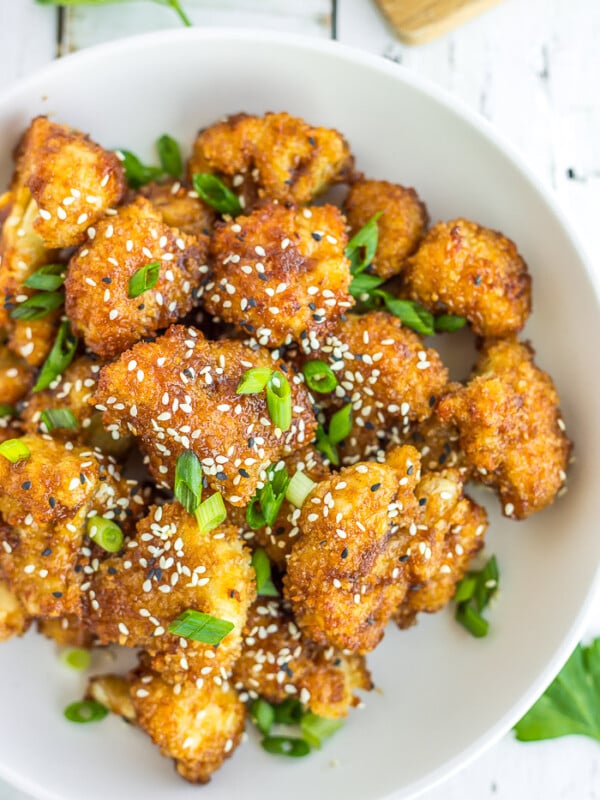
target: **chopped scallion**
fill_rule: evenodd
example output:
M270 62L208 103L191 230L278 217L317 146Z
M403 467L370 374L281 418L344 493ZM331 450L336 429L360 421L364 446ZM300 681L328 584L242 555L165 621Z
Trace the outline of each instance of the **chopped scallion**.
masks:
M120 551L123 545L124 538L123 533L119 525L114 521L102 516L97 515L87 519L87 533L90 539L107 552L111 553L115 553Z
M64 716L70 721L76 723L86 723L99 721L103 719L108 715L109 711L104 705L92 700L85 700L72 703L64 710Z
M193 451L186 450L177 458L174 483L174 494L176 498L184 507L189 513L194 514L198 508L201 502L202 490L202 468L199 459Z
M183 169L183 163L180 148L178 142L172 137L167 134L163 134L157 141L157 149L162 169L170 176L175 179L180 179Z
M275 712L273 706L264 699L259 697L251 703L249 711L251 719L258 729L263 735L268 736L275 721Z
M304 757L310 753L310 747L308 743L302 739L288 737L278 736L276 737L265 737L261 743L262 747L269 753L283 755L290 757Z
M63 264L49 264L40 268L26 279L23 285L29 288L49 292L53 292L60 288L64 282L64 274L67 267Z
M199 528L201 533L207 533L217 527L226 520L227 516L226 508L222 496L219 492L216 492L199 505L195 512Z
M350 240L345 250L345 255L350 261L352 275L356 275L362 272L371 264L377 248L378 240L378 228L377 221L383 213L383 210L375 214Z
M70 409L62 408L50 408L41 412L41 420L44 424L48 432L58 428L67 429L77 429L77 421Z
M448 314L442 314L434 318L434 326L436 332L454 332L464 327L467 321L464 317Z
M0 443L0 454L5 458L12 463L16 463L29 458L31 454L29 449L19 438L13 438Z
M30 321L42 318L63 305L64 301L64 293L61 291L54 291L50 292L39 292L33 295L26 300L15 307L10 314L11 318L17 320Z
M81 648L70 648L61 653L61 661L67 666L75 670L84 670L88 669L91 663L91 655L88 650Z
M286 499L292 504L298 508L302 507L307 497L317 484L313 481L301 470L297 470L289 484L286 493Z
M213 646L217 646L235 627L233 623L192 609L187 609L168 626L168 630L172 634Z
M330 719L318 716L311 712L306 712L302 717L300 721L300 725L304 739L314 748L320 749L323 741L333 735L343 725L343 721L339 719Z
M307 362L303 367L302 370L309 388L313 391L320 393L329 393L333 391L338 384L337 378L331 368L323 360L315 360Z
M252 558L252 565L255 571L256 581L256 591L259 596L278 596L279 592L272 582L271 573L271 565L268 556L263 548L257 548L254 552Z
M220 213L229 215L233 217L239 215L242 211L242 207L238 198L217 176L209 173L197 173L193 175L193 183L194 189L202 200Z
M163 178L163 172L162 168L146 165L135 155L131 151L125 150L117 150L116 153L123 165L126 180L131 188L136 189L153 181Z
M55 342L41 370L36 383L33 388L32 392L37 392L47 388L68 367L72 360L77 349L78 342L77 338L73 335L69 321L65 319L60 325Z
M265 388L273 373L273 370L269 368L251 368L244 373L236 389L236 394L253 394L262 392Z
M131 276L128 286L128 294L129 298L135 298L147 291L155 287L159 279L160 271L160 262L156 261L150 263L139 269Z
M291 427L292 417L292 410L291 387L289 381L282 373L277 371L273 373L266 386L266 395L267 405L271 419L276 427L285 432Z

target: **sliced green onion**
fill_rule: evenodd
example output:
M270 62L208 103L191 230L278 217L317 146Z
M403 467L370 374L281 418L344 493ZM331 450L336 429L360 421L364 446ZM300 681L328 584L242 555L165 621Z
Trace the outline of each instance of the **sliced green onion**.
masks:
M468 574L457 585L454 597L455 602L460 603L470 600L474 595L477 584L477 578Z
M201 199L220 213L229 215L234 217L240 214L243 210L240 202L237 196L215 175L208 173L197 173L193 175L193 183L194 189Z
M308 743L302 739L278 736L276 737L265 737L261 743L262 747L268 752L272 754L284 755L290 757L304 757L310 753L310 747Z
M38 392L48 387L69 366L77 350L78 340L73 334L68 320L63 320L59 328L55 342L41 370L36 383L33 388L32 392Z
M491 599L497 591L499 580L499 572L496 557L492 556L480 571L476 572L476 588L474 592L474 600L476 609L480 612L487 606Z
M291 387L287 378L280 372L274 372L266 386L266 395L267 405L271 419L276 427L285 432L291 427L292 417L292 408Z
M71 410L64 408L52 408L41 411L41 419L46 427L47 431L51 431L58 428L67 429L77 429L77 421Z
M316 448L320 452L335 466L339 466L339 455L336 447L331 442L323 426L320 423L317 428L315 444Z
M378 228L377 221L383 213L383 211L379 211L351 238L345 250L345 255L350 260L352 276L358 274L371 264L377 248L378 240Z
M257 698L250 706L249 710L252 721L263 735L268 736L275 721L275 712L272 705L262 698Z
M99 721L103 719L108 715L109 711L104 705L92 700L85 700L72 703L64 710L64 716L70 721L76 723L86 723Z
M226 508L222 496L219 492L214 492L216 493L200 504L195 513L199 528L201 533L207 533L217 527L226 520L227 516Z
M448 314L444 314L437 316L434 320L435 332L454 332L464 327L467 321L464 317Z
M131 151L125 150L117 150L116 153L123 165L126 180L131 188L137 189L144 185L163 177L163 172L162 168L146 165L135 155Z
M71 648L64 651L61 655L61 661L67 666L75 670L84 670L88 669L91 663L91 655L88 650L81 648Z
M247 522L252 529L256 530L266 525L273 526L277 518L290 481L287 471L284 467L280 469L267 469L267 481L263 487L257 490L247 509L246 516Z
M362 300L366 296L370 295L370 293L384 283L384 279L377 276L365 273L359 273L353 277L349 290L350 294L357 300Z
M265 388L270 379L273 374L273 370L269 368L251 368L244 373L236 389L236 394L254 394L262 392Z
M233 623L192 609L187 609L172 622L168 627L169 632L175 635L210 645L217 646L235 627Z
M303 367L302 370L309 388L313 391L320 393L329 393L333 391L338 384L337 378L331 368L323 360L315 360L307 362Z
M281 703L274 706L275 716L276 724L293 725L299 724L303 714L303 707L299 700L289 697Z
M272 582L271 573L271 565L268 556L263 548L257 548L254 552L252 558L252 565L255 571L256 581L256 591L259 596L277 596L280 594Z
M171 177L177 179L181 177L183 169L183 163L180 148L178 142L166 133L157 140L157 149L162 169Z
M194 514L198 508L201 502L202 490L202 468L199 459L193 451L186 450L177 458L174 482L174 494L177 499L189 513Z
M486 637L489 629L489 623L468 603L461 603L456 610L456 620L460 623L474 636L478 638Z
M14 438L0 443L0 454L13 464L29 458L31 454L29 449L20 439Z
M328 437L330 442L334 445L336 445L348 437L352 429L353 420L352 415L352 405L349 403L333 414L331 418L328 430Z
M386 292L381 292L386 307L388 311L401 320L404 325L423 335L434 335L434 318L429 312L418 303L407 300L394 298Z
M307 712L301 718L300 725L304 739L314 748L320 749L323 741L331 736L343 726L343 721L339 719L330 719L321 717L316 715L311 712Z
M12 405L5 403L0 403L0 418L12 417L16 415L16 409Z
M10 314L11 318L17 320L32 321L44 317L61 306L64 302L64 293L59 291L54 292L40 292L35 294L14 308Z
M87 519L87 533L90 539L107 552L112 553L119 552L123 546L124 536L120 526L114 521L102 516L97 515Z
M135 298L147 291L155 287L159 279L160 271L160 261L152 262L137 270L130 278L128 286L128 294L129 298Z
M64 282L64 274L66 270L66 266L62 264L49 264L40 268L26 279L23 285L29 288L44 291L53 292L61 287Z
M298 470L291 479L286 492L286 498L290 503L298 508L302 507L307 497L317 484L308 477L304 471Z

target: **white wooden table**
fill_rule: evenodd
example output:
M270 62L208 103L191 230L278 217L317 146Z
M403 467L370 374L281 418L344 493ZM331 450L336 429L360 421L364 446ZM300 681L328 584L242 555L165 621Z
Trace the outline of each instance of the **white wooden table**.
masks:
M330 37L390 58L431 79L485 116L525 155L533 169L558 195L600 271L600 238L597 233L600 205L600 0L506 0L488 13L439 40L414 50L397 43L370 0L181 0L194 24L250 26L291 30L313 36ZM587 800L600 799L600 746L580 737L530 745L518 744L508 735L476 762L427 795L426 800ZM35 4L33 0L0 0L0 90L21 76L35 70L60 54L113 38L180 24L171 10L143 2L115 6L73 9L63 13ZM0 782L0 800L26 800L25 796ZM600 605L588 630L588 637L600 634Z

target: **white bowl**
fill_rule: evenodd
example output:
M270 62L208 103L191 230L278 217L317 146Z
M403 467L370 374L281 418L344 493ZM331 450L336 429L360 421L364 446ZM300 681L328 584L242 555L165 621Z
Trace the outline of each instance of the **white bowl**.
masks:
M428 205L433 220L466 215L515 239L534 276L534 313L526 332L537 348L539 363L553 374L561 394L569 432L576 443L577 462L570 473L570 491L557 504L522 524L501 519L496 498L486 493L485 501L492 514L487 550L498 554L502 592L491 612L491 633L486 640L474 640L447 613L421 618L417 627L403 633L390 626L382 646L368 659L380 691L366 697L366 709L352 713L345 727L319 752L304 760L281 759L264 754L253 736L204 789L187 786L143 735L113 717L98 725L74 726L62 718L62 708L81 693L84 682L59 664L52 644L33 634L0 646L0 775L38 797L59 800L122 800L173 800L196 797L212 800L328 797L350 800L375 800L395 792L402 798L428 788L481 752L510 728L549 682L581 635L593 588L600 551L597 527L600 509L596 467L600 451L597 286L570 229L548 195L519 160L480 118L456 106L456 102L396 65L338 45L261 32L196 29L162 33L109 44L66 58L13 88L0 99L0 182L9 180L9 151L33 115L44 113L88 132L106 147L124 146L149 157L156 137L167 131L189 145L197 129L230 112L288 110L317 124L335 126L346 134L365 173L415 186Z

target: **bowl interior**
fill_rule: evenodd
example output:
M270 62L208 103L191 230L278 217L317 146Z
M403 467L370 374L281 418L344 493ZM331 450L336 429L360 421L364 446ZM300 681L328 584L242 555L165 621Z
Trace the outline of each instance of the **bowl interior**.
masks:
M577 462L571 470L569 493L554 506L521 525L502 520L495 496L479 492L492 517L487 550L498 554L502 591L492 610L491 635L475 641L454 622L449 612L423 619L407 633L390 628L382 645L369 660L378 689L326 747L306 760L282 760L263 754L251 732L250 740L201 792L206 800L228 800L239 792L252 799L275 800L283 789L288 800L303 800L308 795L370 800L401 789L400 797L430 785L506 730L548 682L579 636L600 553L596 529L599 507L593 459L600 450L597 402L600 387L597 369L598 305L592 281L567 229L542 191L487 129L399 67L340 47L269 34L195 30L154 35L98 48L70 58L20 85L0 99L0 181L3 186L10 176L10 150L33 115L43 113L88 132L106 147L128 147L144 157L152 155L152 142L167 131L189 146L197 129L226 114L238 111L286 110L345 132L363 172L416 187L434 220L465 216L505 233L516 241L534 276L534 313L525 335L535 343L539 364L551 372L561 393L568 432L576 443ZM0 708L0 772L40 797L79 798L83 787L87 800L111 797L146 800L191 797L198 790L182 782L142 735L113 718L97 726L72 726L61 718L62 707L81 692L78 679L58 664L52 644L32 634L0 646ZM113 668L107 654L99 656L99 671Z

